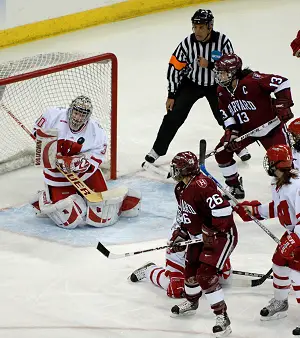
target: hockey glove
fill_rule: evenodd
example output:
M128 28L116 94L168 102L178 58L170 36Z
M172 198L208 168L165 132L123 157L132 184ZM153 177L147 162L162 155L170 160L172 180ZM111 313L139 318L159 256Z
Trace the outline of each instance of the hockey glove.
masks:
M242 147L241 142L236 142L235 139L238 138L239 131L232 129L225 129L225 132L223 140L223 145L227 152L232 152L236 151Z
M279 98L275 99L273 99L273 106L278 117L281 121L285 123L286 122L292 118L294 117L294 115L291 110L290 107L294 106L293 105L293 101L289 99Z
M188 234L185 230L181 228L177 228L172 234L172 236L168 243L171 247L171 252L175 253L176 252L180 252L185 251L186 247L187 246L176 246L177 243L185 241L190 239Z
M207 227L203 224L202 226L203 244L203 250L206 251L212 251L213 249L217 244L217 236L216 238L217 231L214 230Z
M297 234L293 233L289 234L286 235L288 236L283 236L279 245L278 244L278 249L280 253L285 259L290 260L294 259L294 255L296 252L297 250L297 256L299 255L298 250L299 252L300 244L300 239Z
M261 220L263 219L259 213L258 208L259 204L260 206L261 204L258 200L254 200L252 201L243 201L242 203L238 203L234 208L234 210L241 218L244 222L252 221L252 220L249 215L249 211L256 219ZM247 211L248 209L248 213Z
M168 273L168 276L170 280L170 282L167 289L167 295L172 298L183 298L184 296L184 275L182 272L176 271L174 272L172 271ZM166 275L167 277L167 272Z

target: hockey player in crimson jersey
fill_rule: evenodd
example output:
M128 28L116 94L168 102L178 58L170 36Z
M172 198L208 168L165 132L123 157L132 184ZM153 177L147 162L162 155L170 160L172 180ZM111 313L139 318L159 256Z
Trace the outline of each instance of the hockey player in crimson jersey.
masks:
M223 267L227 258L229 257L237 243L237 232L232 213L232 209L229 204L220 194L215 183L200 172L197 156L189 151L177 154L173 159L170 165L170 171L172 176L178 183L175 188L175 193L178 204L178 208L176 220L180 227L175 236L173 236L171 244L188 239L203 235L203 243L199 243L188 246L186 254L186 261L184 273L185 280L185 284L184 288L186 299L182 304L175 305L171 310L174 315L179 315L188 312L194 312L198 307L198 302L203 291L216 317L216 325L212 328L217 337L227 335L231 332L230 323L227 313L227 307L224 299L224 295L219 280L219 272Z
M273 145L278 144L287 144L285 128L283 124L294 116L290 108L293 104L289 82L287 78L279 75L265 74L247 69L242 69L242 60L235 54L228 54L222 56L215 64L216 80L218 84L219 109L221 110L225 127L225 133L216 148L224 146L224 150L216 153L215 158L225 179L226 184L230 187L231 192L237 199L243 199L245 195L241 180L238 173L236 163L233 157L233 152L257 141L259 141L266 150ZM240 142L233 141L240 136L274 119L277 116L278 120ZM275 95L276 99L270 97L272 92Z
M73 100L69 108L51 108L44 112L36 122L34 126L34 133L37 137L47 135L47 130L56 130L58 135L57 144L56 164L66 173L73 172L95 192L102 192L108 189L100 167L105 158L107 146L107 137L104 130L97 121L91 118L93 108L91 100L85 96L79 96ZM54 165L54 168L44 168L44 174L45 190L40 192L32 204L37 213L45 215L52 219L56 225L63 228L70 229L86 224L98 227L112 225L117 221L120 215L131 217L138 215L140 202L140 194L130 189L122 195L97 203L88 201L78 193L76 189Z
M143 280L149 281L154 285L167 291L167 296L174 298L184 298L184 272L185 266L186 248L181 251L168 248L165 254L166 261L164 267L156 265L155 263L151 262L145 264L141 267L137 269L130 275L129 280L132 282L137 282ZM230 284L231 268L230 260L228 257L222 269L218 274L222 285ZM173 243L174 239L179 239L177 234L181 231L180 227L175 218L171 231L169 243Z
M276 145L268 148L264 162L264 167L266 171L273 179L271 186L272 192L272 202L265 204L261 204L258 200L250 201L245 201L237 205L236 210L244 221L251 221L250 217L245 213L245 208L251 211L252 215L259 219L278 217L280 223L286 230L280 241L273 256L273 284L274 298L260 311L261 320L279 319L287 316L288 304L288 296L291 283L296 295L297 302L300 303L300 180L298 170L293 170L293 164L292 153L290 147L286 145ZM300 335L300 322L299 326L293 330L293 335Z

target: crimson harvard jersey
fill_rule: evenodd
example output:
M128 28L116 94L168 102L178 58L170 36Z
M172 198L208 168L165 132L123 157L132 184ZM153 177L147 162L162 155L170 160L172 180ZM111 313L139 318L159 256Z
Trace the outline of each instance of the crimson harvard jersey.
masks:
M222 114L225 127L227 128L236 124L241 135L250 131L275 118L276 114L272 106L271 93L274 93L276 97L281 92L281 98L283 93L286 98L291 99L290 87L288 79L278 75L268 74L264 74L257 72L253 72L238 81L236 89L232 93L226 88L219 86L217 90L219 102L219 108ZM252 135L255 137L261 137L266 135L275 127L281 123L278 120L277 124L273 124Z
M215 182L201 173L193 177L186 186L182 181L177 184L175 188L175 193L178 204L177 217L176 222L184 227L193 236L199 235L202 231L202 225L217 231L227 231L235 225L233 220L232 209L228 201L223 199L223 198L217 189Z

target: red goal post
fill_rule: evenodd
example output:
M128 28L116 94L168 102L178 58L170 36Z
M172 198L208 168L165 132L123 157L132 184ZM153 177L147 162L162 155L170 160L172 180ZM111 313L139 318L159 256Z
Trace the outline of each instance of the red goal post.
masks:
M110 179L116 179L117 175L117 94L118 68L117 57L111 53L90 56L86 54L72 53L46 53L0 64L0 119L1 127L0 166L0 173L11 171L21 167L33 164L33 158L35 146L34 142L25 130L32 130L35 120L47 109L51 107L68 107L73 99L80 95L85 95L91 98L93 106L92 117L98 120L107 133L108 139L108 149L106 163L103 167L108 170Z

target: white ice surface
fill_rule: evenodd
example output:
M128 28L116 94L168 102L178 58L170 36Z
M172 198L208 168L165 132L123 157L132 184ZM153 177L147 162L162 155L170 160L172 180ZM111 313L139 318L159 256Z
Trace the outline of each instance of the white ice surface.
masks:
M6 228L0 233L0 337L9 338L44 338L139 337L209 337L214 319L204 299L195 317L175 319L169 317L170 307L177 302L167 298L163 291L146 283L130 284L125 279L135 268L149 260L164 264L164 254L160 251L114 261L107 260L92 246L100 239L110 244L110 248L116 252L124 252L154 247L165 243L165 237L174 212L174 206L171 183L142 179L150 175L140 172L140 163L151 147L163 116L166 93L166 70L169 57L179 42L190 33L190 17L198 7L210 8L215 16L215 28L228 34L233 42L236 52L243 58L244 64L257 70L285 75L290 79L295 103L294 112L298 117L299 97L299 60L291 56L290 42L294 37L299 28L300 3L296 0L257 0L230 1L207 4L148 16L89 29L49 39L18 46L1 51L1 61L47 52L63 51L114 52L119 58L118 164L120 180L116 183L129 182L142 188L145 200L145 209L140 221L123 223L116 228L97 230L93 239L91 232L86 236L78 231L67 235L48 224L33 224L27 208L14 212L10 210L0 213L0 229ZM232 321L233 337L249 337L281 338L290 336L293 328L300 323L300 310L292 294L290 298L291 307L288 319L264 324L259 321L259 311L268 301L272 294L271 282L266 282L262 287L249 289L236 288L225 290L229 314ZM188 149L197 152L199 138L206 138L209 150L214 147L222 132L216 123L205 100L200 100L193 108L188 119L176 136L167 155L159 160L157 164L167 164L176 152ZM254 223L244 224L237 219L240 232L240 242L232 257L234 269L266 273L270 267L270 261L275 245ZM22 205L27 202L34 192L42 187L42 178L39 169L27 168L0 177L1 192L0 199L0 208ZM248 148L253 156L249 164L239 163L248 199L259 199L265 203L270 197L269 180L262 168L263 148L253 145ZM278 237L283 232L276 220L267 223ZM206 165L213 174L220 178L216 163L211 158ZM21 232L28 236L17 234Z

